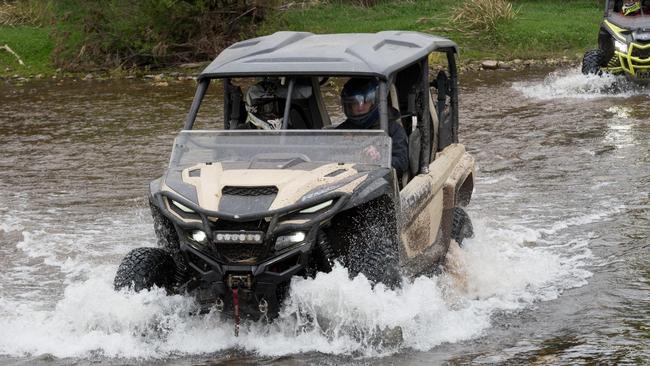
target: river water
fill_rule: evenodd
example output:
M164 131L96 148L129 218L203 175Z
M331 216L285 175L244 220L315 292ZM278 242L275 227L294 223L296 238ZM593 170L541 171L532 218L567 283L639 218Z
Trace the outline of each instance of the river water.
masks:
M0 364L86 365L149 364L179 365L262 364L504 364L650 364L650 88L631 86L615 78L584 77L576 70L541 70L528 73L497 72L462 75L460 140L477 159L477 181L469 211L477 234L454 256L461 270L407 281L401 289L372 288L364 278L349 279L343 267L310 280L296 279L279 319L273 325L244 324L240 338L232 337L232 325L213 315L191 316L192 300L155 291L136 294L113 292L112 279L122 256L134 247L156 244L145 198L149 181L160 175L167 163L174 136L180 128L194 92L193 82L172 82L165 86L139 81L35 81L20 85L0 84L0 336ZM376 328L401 326L404 340L398 344L373 336ZM307 313L328 323L308 321Z

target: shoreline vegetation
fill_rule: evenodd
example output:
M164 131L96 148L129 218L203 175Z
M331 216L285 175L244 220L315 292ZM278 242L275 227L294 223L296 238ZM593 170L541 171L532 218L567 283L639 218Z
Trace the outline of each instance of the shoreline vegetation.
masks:
M219 0L144 0L135 4L125 0L113 0L105 2L88 2L81 0L0 0L0 78L22 82L32 79L60 78L91 79L123 78L168 79L191 79L226 46L237 41L282 30L306 31L317 33L375 32L391 29L419 31L450 38L460 46L460 72L487 69L522 69L534 67L579 64L584 51L595 46L603 7L603 0L464 0L420 0L398 1L393 0L265 1Z

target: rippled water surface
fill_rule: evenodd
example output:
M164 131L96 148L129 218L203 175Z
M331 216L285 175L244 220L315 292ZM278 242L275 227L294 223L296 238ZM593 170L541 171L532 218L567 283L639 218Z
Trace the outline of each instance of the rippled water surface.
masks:
M586 78L574 70L522 74L503 72L462 75L461 139L477 160L477 181L469 211L477 233L454 257L455 269L436 277L411 279L400 290L372 287L361 277L350 281L343 267L309 280L296 279L280 317L273 325L245 324L239 338L232 337L232 326L215 315L191 316L192 300L155 291L136 294L113 292L112 279L122 256L132 248L156 243L145 199L149 181L159 176L167 164L173 138L180 128L194 92L191 81L158 86L141 81L33 82L19 86L0 83L0 344L0 364L121 364L216 365L229 362L279 364L379 364L494 363L523 364L647 363L650 358L650 121L650 88L632 86L616 78ZM394 342L376 331L398 326L403 330L403 342ZM201 121L209 128L212 118Z

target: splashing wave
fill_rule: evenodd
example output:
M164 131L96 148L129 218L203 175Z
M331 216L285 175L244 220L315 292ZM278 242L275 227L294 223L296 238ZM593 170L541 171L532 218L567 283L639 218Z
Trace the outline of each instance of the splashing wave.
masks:
M428 350L444 342L455 342L475 338L491 326L491 317L495 312L521 309L536 301L557 298L565 289L583 285L591 273L582 268L591 260L588 248L580 242L531 247L529 243L544 234L539 230L512 228L489 228L479 220L475 224L477 237L467 241L464 248L454 252L454 261L462 264L459 271L448 271L439 276L406 280L401 288L392 290L381 285L373 286L362 276L350 280L346 270L339 265L330 273L311 279L296 278L292 283L289 299L285 302L279 318L269 325L261 322L243 324L239 339L233 336L233 326L216 313L191 315L197 308L191 299L180 296L166 296L164 291L156 289L139 293L113 292L112 283L115 265L88 266L87 279L66 281L67 286L54 308L16 298L0 300L0 354L15 356L50 354L56 357L116 357L153 359L215 353L234 348L262 355L275 356L309 352L366 357L385 356L404 349Z
M536 81L517 82L513 83L513 88L521 93L528 98L544 100L567 98L584 99L593 99L607 97L614 97L625 98L637 95L650 95L650 89L642 85L628 82L624 76L617 76L605 74L601 76L595 75L583 75L578 68L555 71L546 76L542 82Z

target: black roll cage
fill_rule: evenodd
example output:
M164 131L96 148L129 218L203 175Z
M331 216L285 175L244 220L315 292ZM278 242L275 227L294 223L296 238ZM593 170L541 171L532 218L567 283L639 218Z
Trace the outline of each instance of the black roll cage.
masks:
M440 151L450 144L458 142L458 78L455 47L440 48L432 52L445 53L447 59L449 76L445 85L439 85L434 81L429 81L429 65L428 58L430 54L424 57L419 61L421 72L419 90L423 95L431 98L430 87L438 88L438 100L437 115L439 123L437 131L433 131L428 101L421 104L421 142L419 174L428 174L428 166L435 156L431 151L432 141L434 141L434 134L437 134L438 145L436 150ZM283 118L282 129L286 129L289 122L290 109L296 78L314 76L322 77L335 76L344 76L377 77L379 84L379 99L380 127L387 134L389 133L388 118L388 102L389 88L398 73L413 64L394 72L387 80L383 76L365 74L353 75L341 75L334 73L330 75L282 75L288 79L288 91ZM204 77L198 79L198 85L189 111L186 117L183 129L188 130L192 129L202 102L212 79L224 79L224 84L224 128L234 128L227 119L234 114L239 114L239 106L233 106L228 101L234 89L231 81L234 76L220 78ZM447 96L449 100L450 118L446 119ZM264 76L243 74L239 77L247 77Z

